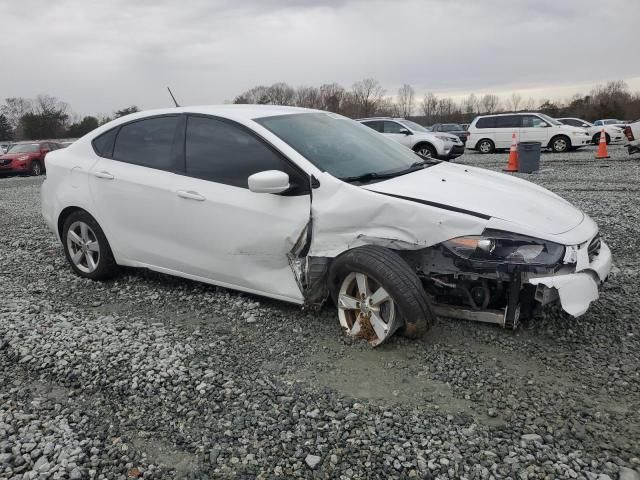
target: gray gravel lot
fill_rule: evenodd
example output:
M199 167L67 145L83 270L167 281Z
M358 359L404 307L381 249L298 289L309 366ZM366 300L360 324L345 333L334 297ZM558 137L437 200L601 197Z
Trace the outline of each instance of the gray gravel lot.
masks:
M630 157L622 147L610 147L611 160L594 160L594 146L564 155L543 154L543 171L527 178L569 199L593 217L613 250L615 269L599 300L581 319L572 319L555 310L513 332L487 325L441 319L421 342L397 338L376 350L342 337L333 307L306 313L291 305L148 272L127 270L113 282L96 283L76 277L65 262L62 249L40 216L40 179L13 177L0 180L0 478L292 478L387 478L640 479L640 156ZM483 155L468 153L456 161L498 170L506 165L507 154Z

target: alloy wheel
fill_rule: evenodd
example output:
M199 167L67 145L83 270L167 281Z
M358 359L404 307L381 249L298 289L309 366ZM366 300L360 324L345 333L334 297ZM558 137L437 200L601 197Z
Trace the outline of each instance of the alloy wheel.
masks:
M342 282L338 297L338 314L341 325L348 335L359 338L364 338L374 347L381 344L393 334L399 325L395 302L384 288L372 278L363 273L351 272Z
M71 224L67 234L67 247L71 261L81 271L85 273L92 273L97 269L100 261L100 246L96 235L89 225L81 221L77 221Z

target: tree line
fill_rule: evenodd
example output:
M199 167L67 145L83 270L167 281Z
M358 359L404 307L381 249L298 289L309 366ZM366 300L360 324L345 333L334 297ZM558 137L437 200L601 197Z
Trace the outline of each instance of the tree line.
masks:
M39 95L33 99L18 97L6 98L4 104L0 105L0 140L26 140L72 138L78 138L88 133L99 126L121 116L139 111L138 107L134 105L115 111L112 116L94 116L90 115L81 117L73 113L67 103L48 95Z
M411 118L421 124L430 125L434 123L468 123L477 115L502 112L535 111L548 114L553 117L572 116L590 120L601 118L617 118L623 120L634 120L640 118L640 92L632 92L624 81L613 81L597 86L586 94L577 93L564 101L526 99L517 92L502 98L494 94L477 95L473 93L458 101L446 96L439 96L429 91L419 98L412 86L405 84L392 95L375 79L367 78L356 82L348 89L336 83L324 84L318 87L310 86L293 87L284 82L250 88L233 99L235 104L267 104L306 107L334 112L353 118L376 116L387 116ZM6 98L4 104L0 105L0 140L31 140L49 138L78 138L114 118L139 111L138 107L134 105L114 111L111 116L100 115L80 117L74 114L67 103L48 95L40 95L32 99L16 97Z
M536 100L532 97L525 99L518 91L505 98L492 94L477 95L472 93L459 101L427 91L420 99L411 85L405 84L397 90L395 97L390 95L376 79L368 78L355 83L348 89L336 83L326 84L317 87L303 86L295 88L282 82L267 86L256 86L238 95L232 103L288 105L327 110L353 118L376 116L389 116L410 118L426 125L437 123L468 123L477 115L503 112L534 111L548 114L553 117L575 116L591 121L600 118L615 118L630 120L640 118L640 92L631 92L625 81L612 81L594 88L587 94L578 93L563 102L549 99Z

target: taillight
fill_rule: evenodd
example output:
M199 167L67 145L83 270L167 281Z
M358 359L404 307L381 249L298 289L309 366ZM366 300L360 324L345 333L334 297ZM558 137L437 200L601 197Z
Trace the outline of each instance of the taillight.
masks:
M630 126L625 126L623 130L626 137L628 141L632 141L634 140L634 136L632 130Z

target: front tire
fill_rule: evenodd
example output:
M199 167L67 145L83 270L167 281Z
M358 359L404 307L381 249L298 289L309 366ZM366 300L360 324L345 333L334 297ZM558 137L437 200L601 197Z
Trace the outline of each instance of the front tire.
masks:
M598 145L600 141L600 138L601 132L597 132L599 133L594 134L592 138L592 142L593 144ZM611 141L610 136L609 134L605 132L606 144L609 145Z
M85 211L81 210L71 213L64 223L62 231L62 239L67 260L76 274L82 277L94 280L103 280L111 278L116 274L118 269L109 244L102 230L94 218Z
M563 135L560 135L553 138L550 143L551 150L555 153L565 153L571 149L571 143L569 138Z
M358 338L364 338L374 347L386 342L395 331L404 327L404 335L414 338L422 336L435 318L421 282L415 273L397 253L379 246L367 245L349 250L336 258L332 265L330 275L332 292L338 308L339 321L346 334Z
M31 164L30 172L32 176L39 176L43 174L42 166L39 160L34 160Z
M414 151L419 155L426 158L437 158L437 153L434 147L429 144L423 143L415 146Z
M495 151L495 145L491 140L487 139L483 139L477 143L476 149L482 154L489 154Z

